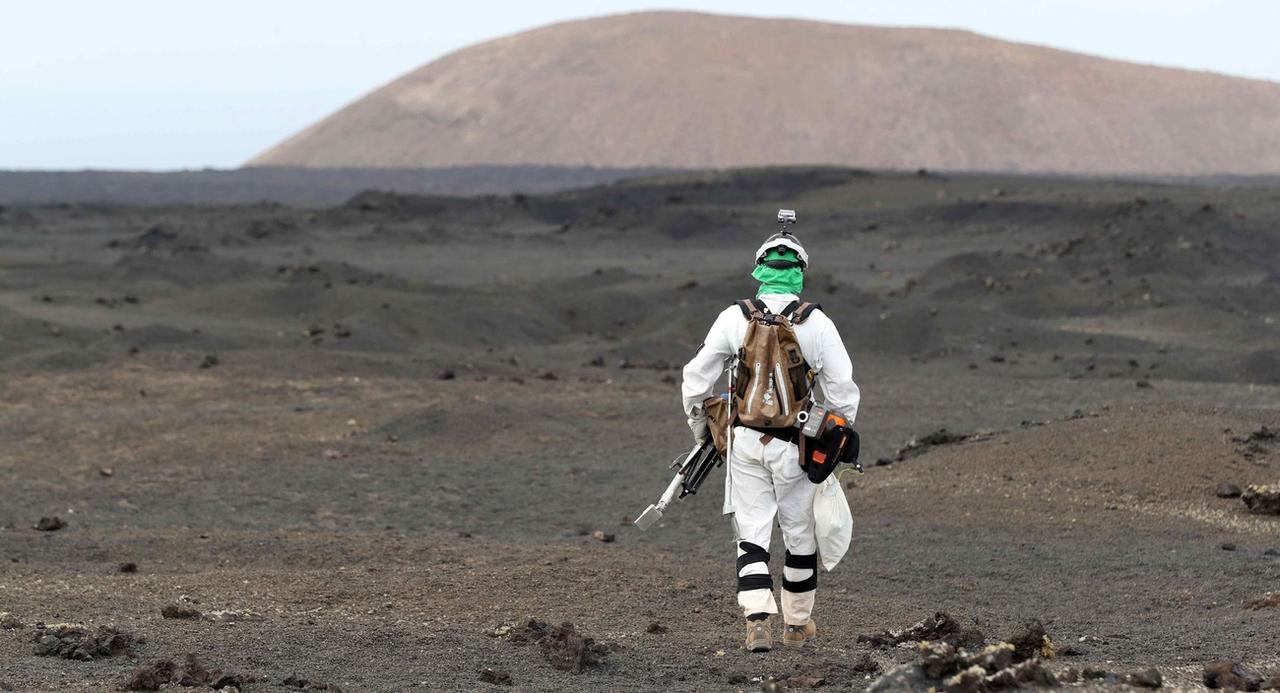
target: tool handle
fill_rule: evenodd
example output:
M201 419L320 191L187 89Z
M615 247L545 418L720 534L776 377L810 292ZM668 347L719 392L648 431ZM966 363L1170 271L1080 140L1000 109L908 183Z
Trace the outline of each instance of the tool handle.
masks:
M677 473L672 480L662 495L656 506L659 510L663 510L672 500L676 492L680 487L684 475Z

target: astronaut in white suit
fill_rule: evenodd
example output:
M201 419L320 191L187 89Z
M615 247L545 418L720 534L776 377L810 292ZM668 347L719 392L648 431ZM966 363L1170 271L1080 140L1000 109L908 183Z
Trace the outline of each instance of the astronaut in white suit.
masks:
M738 601L747 619L746 649L757 652L771 650L770 616L779 612L768 567L770 540L776 518L786 551L781 596L785 644L801 644L817 635L812 618L817 580L817 559L813 504L816 488L800 465L797 444L733 422L732 445L727 466L724 512L733 516L737 548ZM715 393L717 382L743 343L749 320L736 304L721 312L692 360L683 368L682 403L695 439L706 440L709 424L701 404ZM861 395L852 378L852 362L833 322L817 308L804 320L792 328L826 406L854 423ZM808 257L798 239L790 234L776 234L757 250L754 277L762 283L757 297L772 313L779 314L798 305Z

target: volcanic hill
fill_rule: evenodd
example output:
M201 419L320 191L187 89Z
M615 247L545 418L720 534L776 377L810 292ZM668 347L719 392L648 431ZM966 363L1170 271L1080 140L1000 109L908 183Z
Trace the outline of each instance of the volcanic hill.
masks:
M1135 64L990 38L965 31L861 26L677 12L644 12L561 23L471 46L425 65L376 90L254 158L249 166L420 168L484 165L713 168L783 164L835 164L874 168L1106 174L1272 174L1280 172L1280 84L1216 74Z

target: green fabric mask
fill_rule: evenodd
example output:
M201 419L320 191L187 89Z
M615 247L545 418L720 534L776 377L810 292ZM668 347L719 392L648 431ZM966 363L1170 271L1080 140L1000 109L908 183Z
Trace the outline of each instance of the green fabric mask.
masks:
M762 283L756 296L768 294L792 294L799 295L803 286L803 269L797 266L785 269L775 269L762 264L756 266L752 273L752 277ZM770 249L765 256L764 260L781 260L798 261L798 256L795 251L788 249Z

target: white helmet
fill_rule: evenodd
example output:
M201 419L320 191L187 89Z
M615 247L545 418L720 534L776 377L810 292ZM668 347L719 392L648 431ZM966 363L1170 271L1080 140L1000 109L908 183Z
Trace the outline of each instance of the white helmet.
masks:
M773 235L760 246L755 255L755 264L762 264L767 253L776 248L783 248L795 251L798 257L801 268L808 268L808 255L797 237L785 231Z

